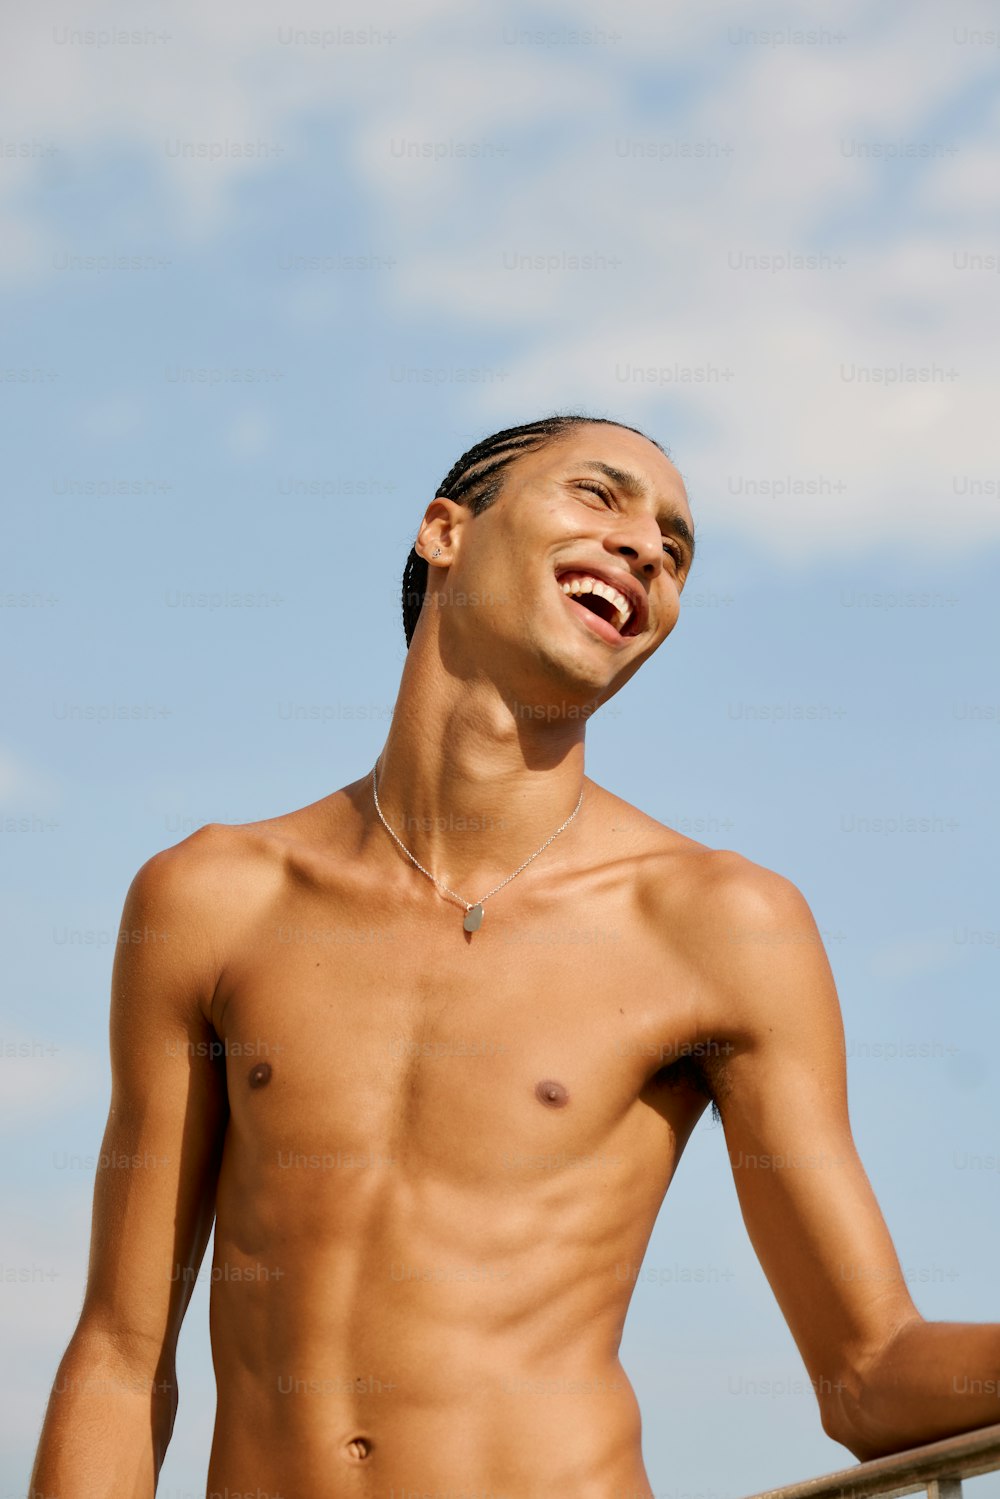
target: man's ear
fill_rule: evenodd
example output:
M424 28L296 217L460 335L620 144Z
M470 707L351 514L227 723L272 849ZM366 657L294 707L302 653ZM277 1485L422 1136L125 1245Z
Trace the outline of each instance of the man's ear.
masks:
M427 507L414 546L431 566L448 566L454 559L456 544L462 528L469 518L471 513L468 508L453 500L438 495ZM437 557L433 555L438 548L440 553Z

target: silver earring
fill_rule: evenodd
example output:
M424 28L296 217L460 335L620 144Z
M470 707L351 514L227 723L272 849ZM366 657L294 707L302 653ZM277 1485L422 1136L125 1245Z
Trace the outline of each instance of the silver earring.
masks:
M441 554L441 548L439 547L434 549L432 553L432 558L438 558Z

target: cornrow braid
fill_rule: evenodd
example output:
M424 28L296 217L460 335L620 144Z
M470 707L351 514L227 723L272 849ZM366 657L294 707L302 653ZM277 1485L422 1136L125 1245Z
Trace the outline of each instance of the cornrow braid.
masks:
M473 516L477 516L491 506L502 491L508 466L520 456L558 438L576 424L603 424L619 426L645 437L638 429L608 419L577 414L556 415L499 431L481 440L459 458L435 492L439 496L452 499L468 507ZM402 580L402 614L407 646L409 648L428 587L429 564L413 547L407 559ZM662 445L647 437L664 453Z

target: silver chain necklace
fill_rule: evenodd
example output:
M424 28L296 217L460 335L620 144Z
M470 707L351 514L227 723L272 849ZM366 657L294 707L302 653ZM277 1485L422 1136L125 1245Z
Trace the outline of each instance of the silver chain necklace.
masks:
M484 918L483 903L502 888L520 873L566 828L576 815L582 804L584 792L582 787L578 802L574 810L559 828L517 869L478 901L471 904L434 877L414 856L405 846L385 820L379 804L377 790L377 761L372 772L373 790L375 807L380 820L387 831L410 861L442 890L459 902L465 909L466 913L463 923L464 930L471 933L479 930Z

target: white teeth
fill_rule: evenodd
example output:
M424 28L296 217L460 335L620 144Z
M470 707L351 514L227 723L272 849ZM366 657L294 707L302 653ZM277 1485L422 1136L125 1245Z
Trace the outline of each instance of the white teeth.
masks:
M615 607L617 614L615 626L621 633L632 614L632 606L629 600L610 585L601 580L588 576L577 576L560 584L563 592L572 595L583 593L594 593L610 601Z

